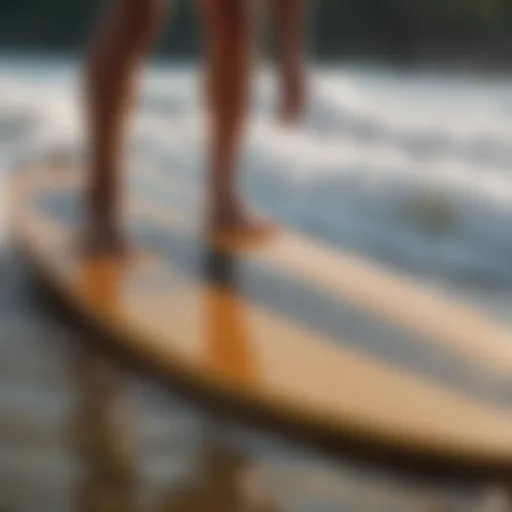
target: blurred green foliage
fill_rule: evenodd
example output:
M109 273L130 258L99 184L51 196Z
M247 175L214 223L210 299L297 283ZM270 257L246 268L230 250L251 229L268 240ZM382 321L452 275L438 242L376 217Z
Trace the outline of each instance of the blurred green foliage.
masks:
M482 61L504 63L512 56L512 0L311 0L310 23L314 55L324 58L362 56L392 58L402 62L419 58L470 58ZM0 45L4 48L36 49L54 51L76 51L83 48L91 33L105 0L0 0ZM171 26L162 39L159 49L162 53L186 56L194 54L198 48L198 22L194 7L195 0L181 0L174 3L170 12Z

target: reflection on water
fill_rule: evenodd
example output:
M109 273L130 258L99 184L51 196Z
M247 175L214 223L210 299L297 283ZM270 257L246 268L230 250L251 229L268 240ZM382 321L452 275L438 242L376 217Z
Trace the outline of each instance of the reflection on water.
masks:
M222 425L212 420L204 420L200 454L197 461L195 470L184 483L180 484L166 492L158 506L157 510L164 512L199 512L207 510L223 512L237 511L244 512L271 512L280 510L268 488L249 458L223 439Z
M97 511L137 511L137 458L134 450L135 442L133 429L135 417L130 416L130 409L125 406L127 376L115 364L88 347L80 347L76 352L76 382L79 392L77 402L74 433L78 452L83 465L82 481L79 485L78 504L79 509L84 512Z
M76 353L77 384L80 391L76 417L76 440L84 470L80 484L78 507L85 512L121 511L126 512L138 510L138 483L140 478L137 459L135 426L137 422L136 409L126 407L129 390L130 376L114 363L90 347L81 347ZM206 418L201 423L200 435L197 440L199 448L191 471L182 482L172 483L155 499L156 511L176 512L215 511L263 512L278 511L261 482L257 471L252 467L251 460L229 443L221 422Z
M101 512L105 511L190 512L315 512L319 511L384 512L448 510L472 512L467 501L471 494L398 481L377 473L366 472L324 460L306 450L264 434L239 427L222 418L204 413L150 381L125 369L94 348L83 335L65 324L59 316L43 307L43 297L36 293L23 268L9 256L1 273L9 278L0 280L0 480L2 484L0 510L27 512ZM211 310L212 358L231 362L242 385L250 385L259 370L243 363L248 359L243 349L246 334L242 329L237 333L235 346L223 346L220 337L215 338L216 322L228 321L237 327L244 312L228 304L224 309L227 319ZM90 296L96 300L109 300L115 306L115 289L103 280L100 294ZM221 259L215 264L234 270Z

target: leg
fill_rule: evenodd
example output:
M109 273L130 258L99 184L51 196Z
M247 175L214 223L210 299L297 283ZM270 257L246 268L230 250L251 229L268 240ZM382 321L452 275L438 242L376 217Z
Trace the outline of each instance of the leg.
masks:
M280 102L279 115L282 121L289 123L297 121L300 117L303 111L306 99L306 91L304 65L303 37L306 14L307 0L270 0L274 23L274 29L277 45L277 53L280 75Z
M124 249L120 226L120 176L122 169L123 151L127 133L129 113L137 91L137 83L142 60L157 33L163 17L164 0L113 0L110 12L94 46L87 66L86 81L86 96L90 153L90 180L88 194L86 200L88 221L86 247L89 252L98 253L118 253Z
M252 31L253 27L250 4L245 0L200 0L207 33L207 56L208 64L207 93L211 117L211 214L213 227L238 234L259 235L268 233L268 226L248 215L242 205L237 188L237 170L246 121L249 99L252 64Z

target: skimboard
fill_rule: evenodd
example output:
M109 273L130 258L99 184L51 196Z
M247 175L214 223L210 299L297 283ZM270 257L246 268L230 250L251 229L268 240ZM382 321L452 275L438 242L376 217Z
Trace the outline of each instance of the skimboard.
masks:
M83 188L83 176L78 166L57 167L43 163L16 173L13 179L13 223L15 240L51 285L73 305L140 358L173 375L185 376L200 388L279 420L379 451L459 469L478 467L499 472L512 470L512 344L509 329L467 305L457 304L356 255L334 250L285 230L257 247L244 247L234 242L206 237L196 217L177 205L173 183L149 169L134 174L125 206L127 226L141 256L127 260L84 258L75 244L81 225L80 193Z

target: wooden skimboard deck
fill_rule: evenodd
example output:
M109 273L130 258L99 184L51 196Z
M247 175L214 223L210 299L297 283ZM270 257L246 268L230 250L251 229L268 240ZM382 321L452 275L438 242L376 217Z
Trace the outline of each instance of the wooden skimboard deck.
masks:
M512 343L509 329L498 325L480 312L433 295L410 282L345 253L331 251L286 231L261 247L243 248L220 242L212 246L189 213L172 207L171 183L148 171L134 177L139 184L130 191L126 209L130 232L142 253L127 266L118 261L84 260L75 248L80 225L81 172L76 168L57 169L42 165L16 173L13 182L13 222L15 239L62 295L138 356L172 374L186 375L207 391L233 399L278 418L361 443L459 468L480 466L493 471L512 470Z

